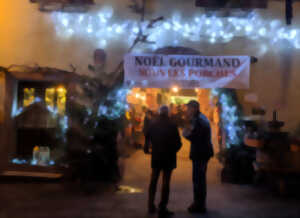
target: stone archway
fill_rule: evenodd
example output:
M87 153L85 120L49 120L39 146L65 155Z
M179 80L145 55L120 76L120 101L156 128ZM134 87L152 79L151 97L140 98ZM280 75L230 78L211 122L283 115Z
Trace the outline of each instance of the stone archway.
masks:
M212 135L215 153L218 153L220 149L219 140L220 127L219 123L220 119L220 115L216 102L217 97L212 98L211 89L191 89L181 90L177 94L177 99L184 98L186 101L189 97L199 101L201 106L201 110L208 118L210 120L213 134ZM156 112L161 104L172 104L170 98L175 98L173 93L172 93L171 89L161 89L139 88L133 88L131 93L127 99L131 105L135 105L135 112L140 111L143 106ZM153 52L156 54L162 54L166 55L170 54L187 55L200 55L201 53L192 48L180 47L162 47ZM183 137L182 139L185 145L181 150L181 156L188 158L189 154L189 144ZM143 140L140 139L144 137L138 137L140 142L137 144L143 144ZM168 100L163 100L159 103L157 99L164 99L167 98ZM142 129L141 127L137 129Z
M226 140L231 144L232 138L236 133L236 129L231 132L232 127L232 123L228 123L228 119L231 119L230 114L235 112L231 108L233 107L238 108L237 104L232 100L235 94L233 90L223 89L197 89L198 92L196 96L198 101L202 104L202 111L211 121L213 132L213 142L216 155L220 149L220 147L225 148ZM126 161L125 180L128 185L140 184L140 178L144 178L148 179L148 175L150 175L150 156L144 155L142 151L139 152L135 152L130 159ZM178 154L178 168L175 172L177 173L176 183L183 184L190 180L190 173L191 165L189 159L190 143L182 137L183 145ZM161 54L168 55L172 54L185 55L201 55L201 53L191 48L179 47L164 47L156 50L153 54ZM220 183L220 174L222 166L218 159L216 156L209 163L208 178L208 182L213 183ZM145 88L138 88L139 95L132 90L133 96L141 96L145 97L147 93ZM139 181L133 179L135 174L139 176ZM219 140L217 136L222 136L223 140ZM222 141L222 146L218 146L220 141ZM157 99L154 93L153 99ZM229 122L236 122L235 119ZM140 95L142 91L144 95ZM170 92L170 89L166 90ZM221 131L216 131L218 129Z
M201 107L201 111L210 119L213 132L213 141L216 154L221 150L233 145L237 145L241 144L243 136L243 129L241 125L240 119L241 111L237 101L236 94L234 90L228 89L203 89L194 88L190 89L186 89L184 90L191 91L197 90L196 98L200 103ZM153 52L155 54L174 55L199 55L202 53L192 48L180 47L171 47L166 47L160 48ZM155 100L162 96L158 96L159 92L170 92L170 89L157 89L161 91L153 89L138 88L143 91L143 98L148 100L148 95ZM157 110L160 105L155 103L152 109Z
M214 147L215 153L218 153L222 145L218 144L222 141L220 138L222 134L221 133L221 128L219 124L220 122L221 116L219 113L220 110L218 110L217 105L218 99L213 99L211 93L211 89L197 89L197 100L200 102L202 114L203 112L209 119L210 120L213 132L213 137ZM153 52L156 54L162 54L169 55L167 54L188 55L202 55L202 53L192 48L187 47L175 46L177 47L172 46L169 46L165 47L159 48Z

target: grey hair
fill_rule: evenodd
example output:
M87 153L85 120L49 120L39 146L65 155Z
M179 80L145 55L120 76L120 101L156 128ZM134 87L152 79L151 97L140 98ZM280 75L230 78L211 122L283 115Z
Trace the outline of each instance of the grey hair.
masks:
M162 115L168 115L169 111L169 110L168 106L164 105L160 107L159 110L159 114Z

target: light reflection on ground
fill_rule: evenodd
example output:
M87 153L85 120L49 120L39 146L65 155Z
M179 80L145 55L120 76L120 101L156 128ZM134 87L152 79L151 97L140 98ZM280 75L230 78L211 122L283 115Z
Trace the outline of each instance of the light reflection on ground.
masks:
M143 193L143 190L138 188L133 187L129 186L121 185L117 187L119 188L118 189L116 193L119 194L128 194Z

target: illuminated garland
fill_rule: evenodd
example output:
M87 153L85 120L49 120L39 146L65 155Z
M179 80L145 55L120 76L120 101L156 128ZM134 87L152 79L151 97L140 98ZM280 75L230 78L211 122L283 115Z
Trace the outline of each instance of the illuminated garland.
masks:
M222 127L226 134L226 147L230 147L234 145L239 145L242 143L243 139L244 127L240 118L241 115L238 106L237 108L237 104L236 100L233 95L232 90L224 89L211 89L213 90L211 92L212 96L217 96L219 99L219 103L221 107L221 113Z
M286 26L279 20L268 20L260 17L258 13L253 13L247 18L240 18L230 17L226 18L218 17L209 17L205 15L194 16L190 21L183 21L180 15L174 14L173 16L155 24L152 28L146 28L150 21L145 21L139 24L137 20L127 20L120 22L114 21L113 12L113 8L109 7L103 7L100 11L88 14L81 14L56 12L52 14L52 19L55 25L57 35L63 38L67 38L76 37L96 43L95 47L105 48L113 44L118 41L124 44L127 48L131 46L141 28L142 32L149 36L147 40L154 43L145 44L139 49L155 49L166 46L182 44L185 42L197 42L204 41L212 43L224 43L232 41L236 37L244 37L253 40L264 40L265 44L269 44L269 48L273 48L275 43L283 39L289 41L293 48L300 49L300 29Z
M104 7L98 12L87 14L75 14L53 13L52 17L55 25L56 31L59 36L66 39L74 37L91 41L96 43L95 47L106 48L116 42L122 42L128 49L132 44L141 30L147 37L147 41L153 43L144 43L134 51L141 50L150 49L154 50L158 48L172 45L175 46L189 42L193 42L226 43L231 41L237 37L243 37L252 40L265 42L262 48L264 50L278 48L273 45L282 40L288 41L293 48L300 49L300 32L299 28L293 28L285 26L280 20L270 20L264 19L257 13L253 13L247 18L238 18L230 17L226 18L210 17L205 15L195 16L190 21L183 21L179 14L173 14L173 16L155 24L152 28L147 28L149 21L145 21L140 23L136 20L127 20L120 22L114 21L113 14L113 8L109 7ZM242 140L243 127L240 123L238 109L236 105L231 103L234 99L228 94L224 93L219 90L213 90L214 95L218 95L222 110L221 116L227 137L226 143L228 147L240 144ZM118 118L126 106L126 96L125 91L121 96L113 93L110 97L113 102L110 106L103 104L99 107L98 115L104 115L111 119Z
M121 115L125 113L125 109L126 111L129 107L127 103L127 95L130 91L131 90L127 87L121 87L121 88L117 90L110 93L103 103L99 106L98 111L98 116L104 116L111 120L116 119L118 119Z

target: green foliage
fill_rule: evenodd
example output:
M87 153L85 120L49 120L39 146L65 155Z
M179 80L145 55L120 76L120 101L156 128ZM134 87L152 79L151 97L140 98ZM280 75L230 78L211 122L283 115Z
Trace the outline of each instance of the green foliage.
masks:
M120 81L116 81L112 86L104 85L100 79L84 76L81 77L79 77L77 85L71 91L71 100L68 107L67 114L71 124L68 131L68 153L69 161L72 162L80 161L82 157L81 153L89 149L93 151L97 161L92 165L95 173L94 177L106 181L116 181L118 178L118 170L117 163L118 157L116 137L119 131L122 130L122 118L123 114L121 108L117 118L117 116L112 119L109 116L99 115L99 108L104 104L108 111L115 106L115 102L118 100L114 94L119 88Z

